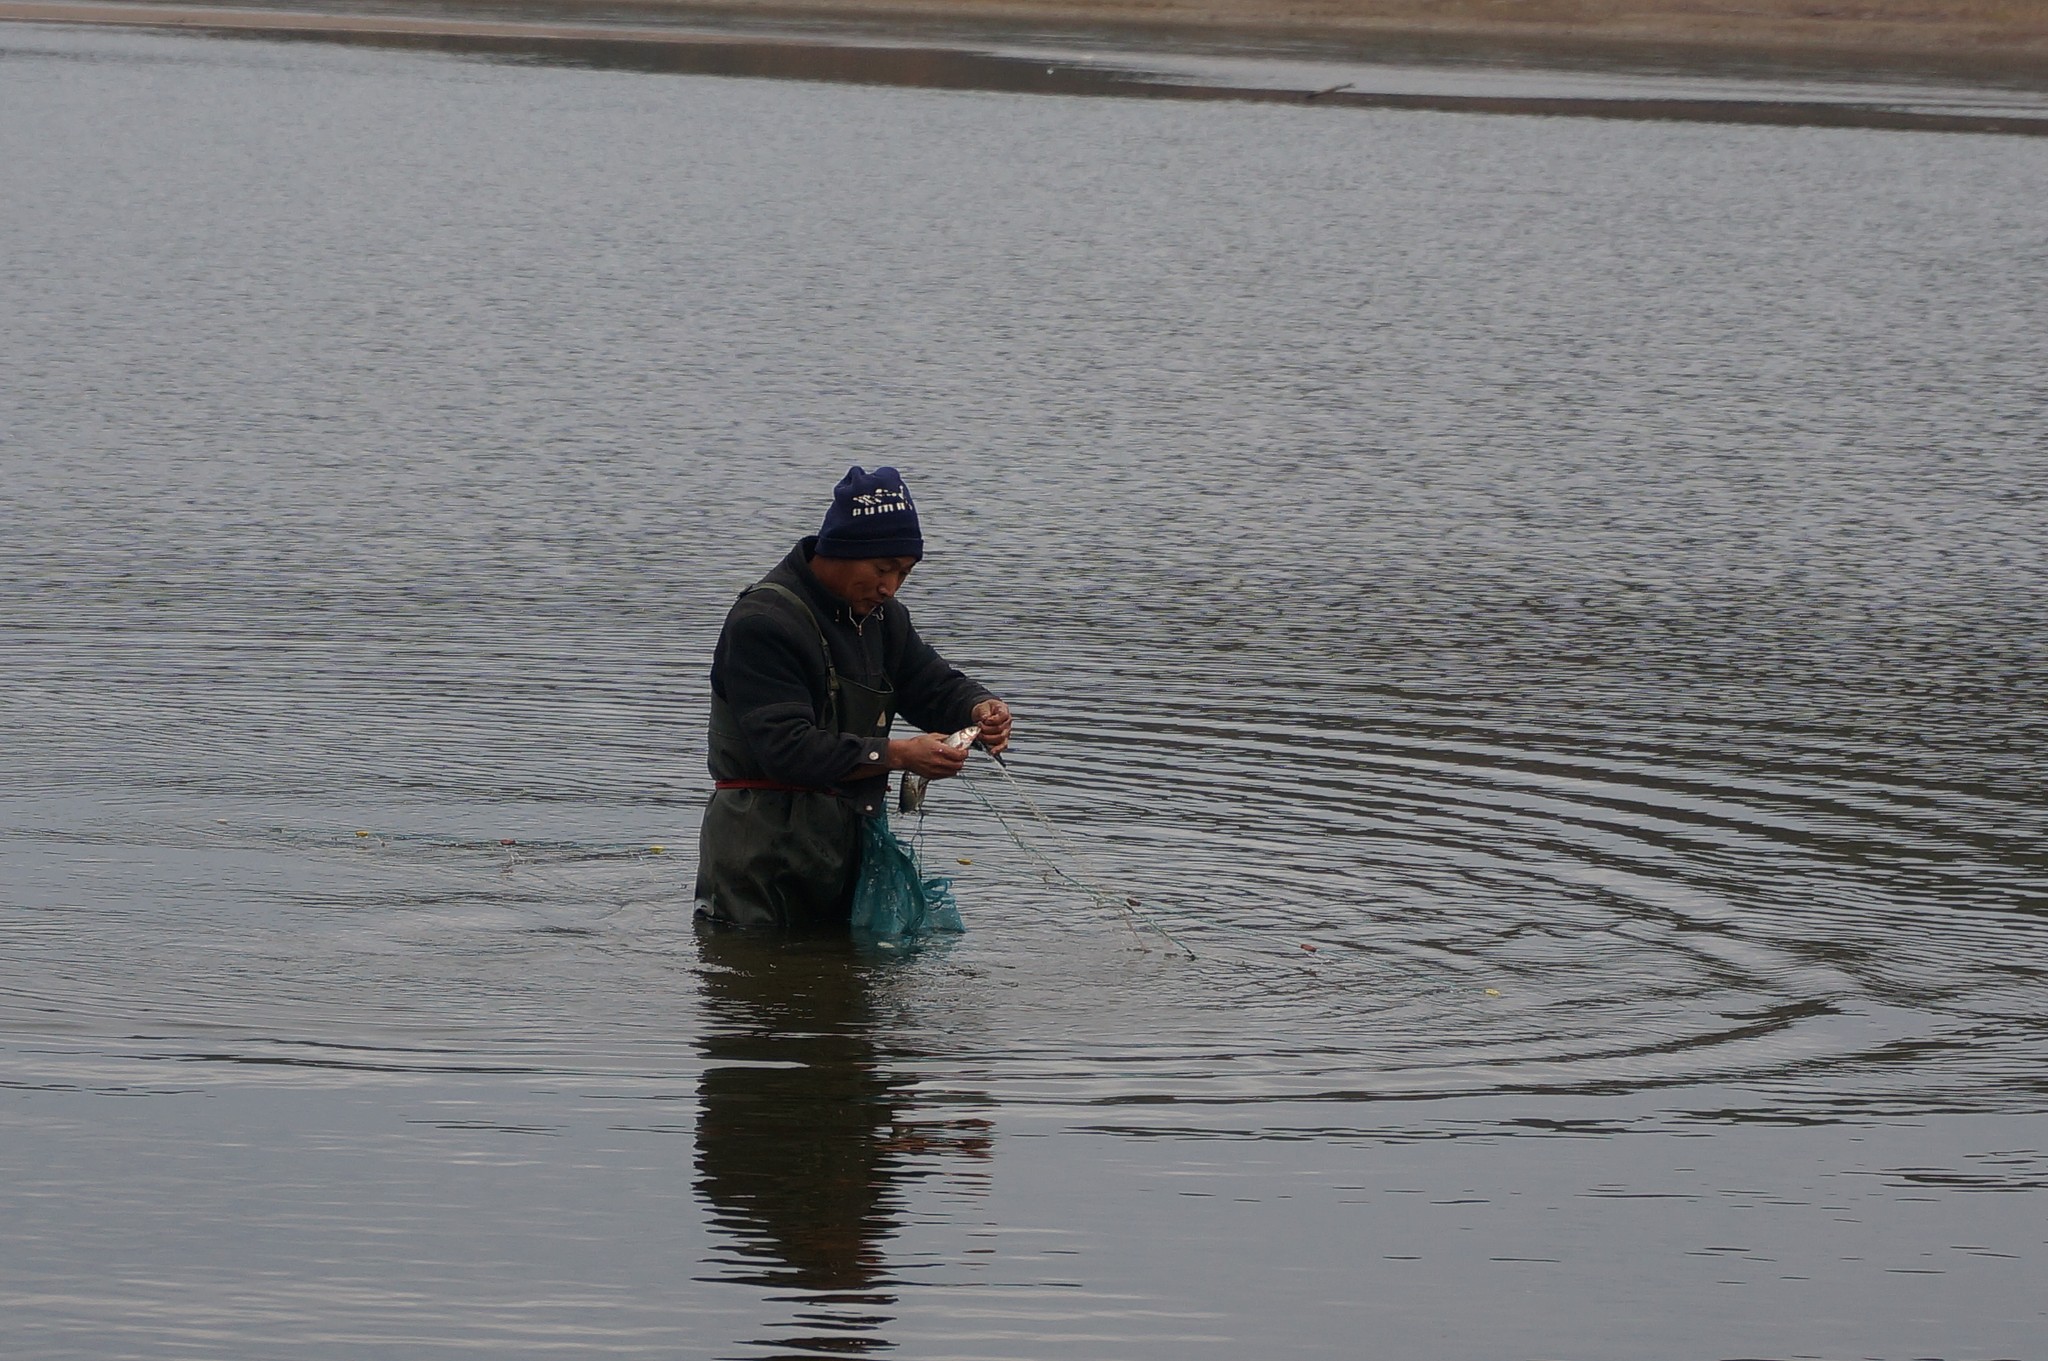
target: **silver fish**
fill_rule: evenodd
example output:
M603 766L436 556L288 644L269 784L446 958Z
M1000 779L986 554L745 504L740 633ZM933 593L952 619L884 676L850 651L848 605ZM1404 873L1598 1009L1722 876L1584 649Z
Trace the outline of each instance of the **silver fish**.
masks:
M922 812L930 781L926 778L906 770L900 783L897 807L899 813L907 814ZM977 724L951 734L943 745L956 750L966 750L978 739L981 730Z

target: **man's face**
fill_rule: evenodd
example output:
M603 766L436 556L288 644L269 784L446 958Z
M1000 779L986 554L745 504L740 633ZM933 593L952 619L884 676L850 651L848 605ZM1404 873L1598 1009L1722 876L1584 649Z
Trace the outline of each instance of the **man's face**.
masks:
M844 599L855 614L864 615L894 597L918 560L910 557L840 560L827 586Z

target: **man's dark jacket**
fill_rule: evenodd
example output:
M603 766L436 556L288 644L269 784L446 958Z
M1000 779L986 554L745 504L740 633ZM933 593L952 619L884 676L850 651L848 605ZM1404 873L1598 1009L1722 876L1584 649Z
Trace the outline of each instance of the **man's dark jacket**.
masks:
M880 811L886 793L887 773L849 781L851 773L880 754L880 744L871 737L821 729L829 686L817 631L776 591L754 591L733 606L716 646L711 674L712 688L728 705L748 747L767 778L794 785L844 788L865 814ZM813 576L808 563L817 540L803 539L765 579L789 587L812 606L842 678L869 686L894 685L896 711L918 732L951 732L969 724L973 707L993 694L949 664L917 634L906 608L893 599L859 620ZM713 768L715 779L731 775Z

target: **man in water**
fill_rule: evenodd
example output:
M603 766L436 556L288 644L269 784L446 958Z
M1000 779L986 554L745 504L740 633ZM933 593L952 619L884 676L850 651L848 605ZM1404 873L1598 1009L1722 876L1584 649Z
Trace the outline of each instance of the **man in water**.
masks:
M709 764L716 786L702 821L696 897L700 914L731 924L805 930L846 926L859 870L861 818L883 816L889 771L903 770L933 780L958 775L969 753L944 744L951 732L978 724L981 743L997 754L1007 747L1012 719L1005 703L948 663L915 632L906 609L893 599L924 551L916 509L897 469L853 467L839 483L818 535L802 540L763 580L743 593L728 614L713 656ZM889 730L898 711L923 734L895 740Z

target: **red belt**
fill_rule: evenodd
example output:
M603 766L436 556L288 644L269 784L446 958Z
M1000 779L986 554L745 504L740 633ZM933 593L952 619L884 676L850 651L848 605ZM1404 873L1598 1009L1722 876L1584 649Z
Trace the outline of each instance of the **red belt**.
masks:
M736 790L757 790L796 793L831 793L836 791L829 787L805 786L763 779L722 779L715 781L714 788L719 791Z

